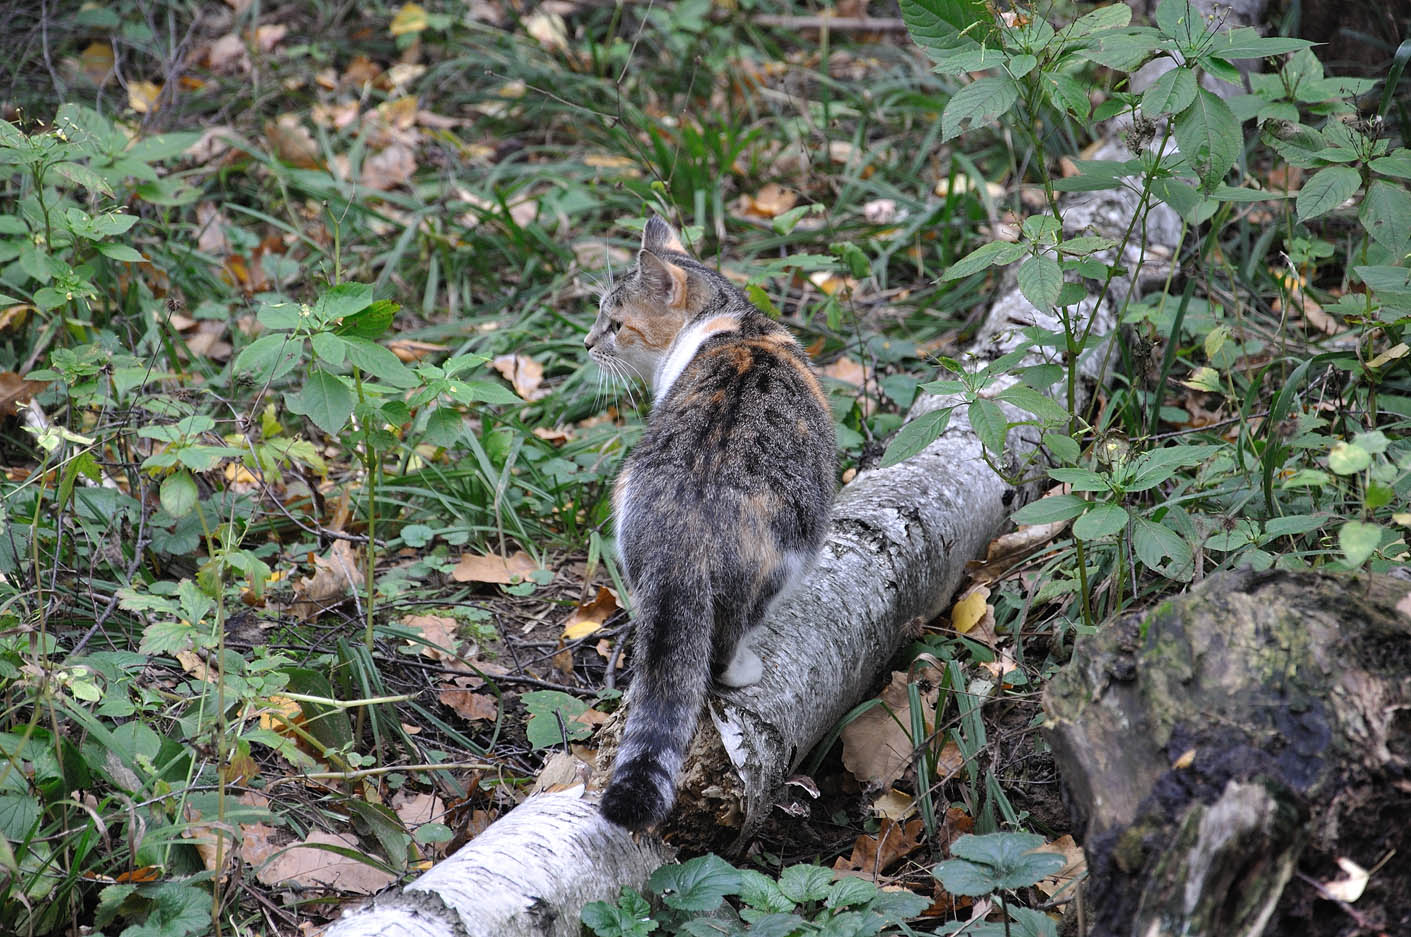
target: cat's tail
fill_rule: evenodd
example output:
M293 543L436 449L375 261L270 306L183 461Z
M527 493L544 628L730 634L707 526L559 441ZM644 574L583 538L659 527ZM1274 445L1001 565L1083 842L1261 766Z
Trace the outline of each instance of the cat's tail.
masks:
M713 614L709 580L704 570L691 563L689 569L675 569L658 576L642 576L644 588L634 592L636 607L635 674L628 695L628 717L616 755L611 780L602 798L600 810L608 820L634 831L656 826L666 819L674 804L676 783L709 689Z

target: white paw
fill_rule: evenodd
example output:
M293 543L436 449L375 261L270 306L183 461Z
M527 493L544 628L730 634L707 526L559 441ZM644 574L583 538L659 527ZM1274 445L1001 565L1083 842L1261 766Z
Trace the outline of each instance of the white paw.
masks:
M763 663L759 656L742 640L737 646L735 653L730 663L717 679L724 686L737 688L749 686L759 682L763 674Z

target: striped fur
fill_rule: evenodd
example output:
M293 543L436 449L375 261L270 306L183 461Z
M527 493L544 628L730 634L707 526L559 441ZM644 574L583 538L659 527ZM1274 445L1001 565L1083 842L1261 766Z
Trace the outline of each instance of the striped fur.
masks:
M799 344L786 329L762 315L727 279L686 255L673 231L656 217L646 225L636 268L606 293L585 345L606 370L639 374L653 387L653 408L644 437L627 459L614 492L618 550L630 584L635 612L634 676L628 694L628 718L601 811L612 821L635 831L657 826L670 814L680 771L713 678L729 685L751 684L766 668L745 639L786 589L808 569L821 546L834 487L836 441L826 399Z

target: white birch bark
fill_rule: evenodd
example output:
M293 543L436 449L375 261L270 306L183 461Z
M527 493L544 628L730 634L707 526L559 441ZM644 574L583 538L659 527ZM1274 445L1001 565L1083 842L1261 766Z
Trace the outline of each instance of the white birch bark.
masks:
M765 663L765 677L758 685L715 695L686 765L672 828L687 841L742 844L773 810L774 795L796 765L853 705L875 690L897 648L923 623L945 608L966 567L1007 524L1010 513L1034 493L1007 485L983 460L980 443L960 406L944 434L918 456L894 466L863 471L837 497L830 534L816 567L797 591L778 606L755 645ZM376 935L577 935L580 907L590 900L614 898L622 884L641 890L650 871L668 856L668 849L650 836L637 840L602 820L596 810L596 793L579 790L533 796L395 897L344 918L326 931L327 937L372 937ZM1137 206L1135 193L1123 190L1079 195L1065 203L1065 230L1121 239ZM974 348L985 359L1017 346L1019 329L1035 323L1053 328L1057 321L1038 313L1012 286L995 302ZM1169 214L1154 215L1146 230L1148 250L1128 249L1121 260L1137 280L1165 277L1180 228ZM1093 336L1112 332L1114 300L1132 285L1111 291L1099 306L1095 294L1079 307L1080 316L1096 315ZM1036 453L1036 432L1011 431L1005 461L1018 466ZM1088 380L1099 378L1106 340L1093 343L1081 366ZM911 419L957 401L925 396L911 409ZM1091 382L1080 388L1079 406L1087 401ZM1131 241L1140 246L1143 232L1138 227Z

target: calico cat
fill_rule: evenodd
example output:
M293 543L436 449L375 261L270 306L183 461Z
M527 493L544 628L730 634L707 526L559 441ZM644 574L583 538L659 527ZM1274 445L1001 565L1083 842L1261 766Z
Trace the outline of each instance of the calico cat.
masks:
M659 825L673 807L677 778L712 680L733 688L758 682L764 664L746 641L776 600L809 569L823 541L834 491L835 435L828 403L803 349L786 329L765 316L725 277L688 256L673 229L654 216L646 224L636 266L605 293L584 345L604 370L639 376L650 385L654 401L644 436L628 457L615 485L614 504L618 548L635 607L635 673L628 694L628 718L600 810L612 822L635 831Z

